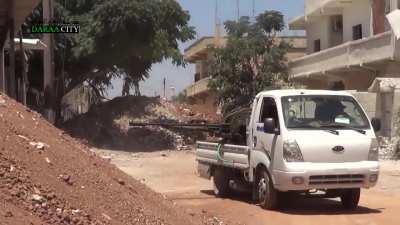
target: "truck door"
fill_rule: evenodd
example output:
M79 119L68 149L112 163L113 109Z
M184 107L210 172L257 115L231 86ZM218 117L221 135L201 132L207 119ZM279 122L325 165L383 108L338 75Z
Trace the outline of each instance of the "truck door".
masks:
M274 134L269 134L264 132L264 120L267 118L274 118L278 127L279 127L279 123L277 106L275 100L270 97L264 97L261 102L261 106L259 108L259 112L256 118L254 118L254 127L253 125L254 131L253 135L254 144L254 150L266 154L270 162L272 158L273 159L275 147L277 140L278 135ZM265 166L270 166L269 164Z

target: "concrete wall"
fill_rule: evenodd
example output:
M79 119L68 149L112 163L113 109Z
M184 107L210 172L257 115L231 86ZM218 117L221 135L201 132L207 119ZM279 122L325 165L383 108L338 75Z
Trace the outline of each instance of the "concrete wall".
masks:
M349 4L348 6L343 8L342 12L343 18L343 33L335 32L332 31L332 24L333 18L340 15L326 16L321 16L316 18L310 19L306 27L306 31L308 39L307 42L308 46L307 53L309 54L314 52L314 41L320 39L321 41L321 50L329 48L345 42L352 41L353 39L353 26L360 24L362 25L362 34L363 38L372 36L371 29L372 15L371 2L368 0L353 0L353 3Z
M392 137L397 135L398 138L400 134L395 132L400 132L400 124L396 124L396 123L400 122L400 90L398 90L394 93L393 110L393 115L392 122L393 120L392 127Z
M391 137L395 136L397 127L395 122L398 121L398 117L400 112L400 90L393 93L380 93L358 92L350 91L363 107L370 119L375 117L380 119L382 124L382 128L378 135L382 136Z
M345 42L353 40L353 26L360 24L362 24L362 28L363 38L372 36L371 33L371 4L369 0L353 0L353 3L343 9L343 41Z
M321 16L323 17L318 18L318 20L314 20L308 24L306 28L307 38L307 54L310 54L314 52L314 41L320 39L321 43L321 50L329 48L329 29L331 28L330 23L330 17L326 16Z
M376 113L377 95L376 93L362 92L352 92L352 93L357 100L362 106L366 112L370 119L376 117Z
M66 121L73 118L78 115L88 112L91 106L96 103L94 98L93 97L93 92L91 88L87 86L83 85L80 85L65 95L62 100L62 114L64 121Z
M342 42L343 44L343 31L341 30L336 30L336 32L333 28L334 23L335 25L335 21L342 19L343 22L343 20L341 15L335 15L337 16L332 16L329 18L330 28L328 31L329 43L329 47L333 47L341 44Z

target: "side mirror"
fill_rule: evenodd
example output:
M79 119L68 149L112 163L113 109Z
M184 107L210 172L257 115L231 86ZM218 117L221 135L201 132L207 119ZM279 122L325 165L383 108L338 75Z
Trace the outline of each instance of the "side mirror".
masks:
M379 132L381 129L381 120L377 118L373 118L371 121L372 126L375 132Z
M266 118L264 121L264 133L274 134L278 134L280 133L279 128L277 128L275 119L271 118Z

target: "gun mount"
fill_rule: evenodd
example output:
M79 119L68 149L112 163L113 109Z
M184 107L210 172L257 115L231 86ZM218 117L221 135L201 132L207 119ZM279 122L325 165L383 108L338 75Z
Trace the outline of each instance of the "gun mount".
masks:
M249 116L251 112L251 109L247 107L241 107L228 114L224 119L225 123L209 123L204 120L194 120L187 122L181 123L170 120L165 119L155 122L144 123L142 122L134 122L132 121L128 124L132 127L142 127L157 126L162 127L167 129L171 129L179 131L194 131L205 132L213 134L214 136L221 137L224 141L236 144L246 144L246 126L248 122Z

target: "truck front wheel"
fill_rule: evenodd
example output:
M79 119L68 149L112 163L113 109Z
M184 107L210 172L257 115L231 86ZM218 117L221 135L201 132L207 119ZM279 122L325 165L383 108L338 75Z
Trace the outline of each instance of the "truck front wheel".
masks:
M345 190L343 194L341 195L341 199L342 205L347 209L351 209L349 210L356 209L357 207L359 202L360 196L360 188L356 188L354 189L349 189Z
M219 197L225 197L229 194L230 190L229 183L230 177L228 172L227 172L223 169L218 168L214 170L213 177L213 186L214 194Z
M278 205L278 198L279 192L274 188L272 180L265 169L262 169L259 174L258 178L257 189L258 199L261 206L265 209L272 210L272 209L276 209Z

